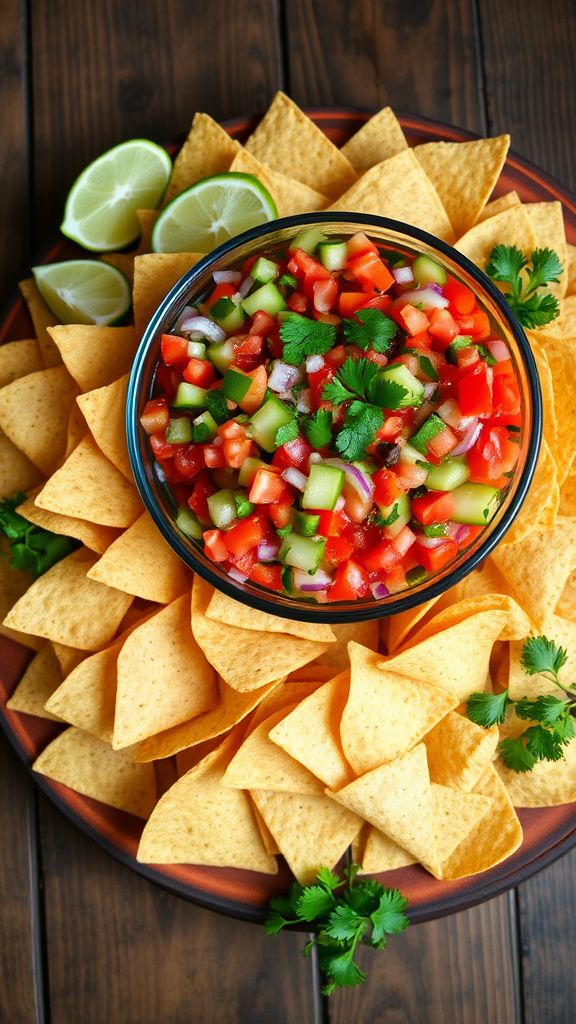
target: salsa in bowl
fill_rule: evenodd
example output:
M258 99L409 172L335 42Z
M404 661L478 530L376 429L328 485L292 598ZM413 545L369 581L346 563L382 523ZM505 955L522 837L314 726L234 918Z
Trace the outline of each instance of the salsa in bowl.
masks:
M201 260L170 292L149 323L134 362L127 399L127 437L135 479L146 506L169 543L196 572L233 597L272 613L314 621L350 621L398 612L445 590L477 565L502 538L522 503L534 471L541 435L541 404L537 373L525 335L495 286L461 254L424 232L393 221L350 214L318 214L283 219L236 237Z

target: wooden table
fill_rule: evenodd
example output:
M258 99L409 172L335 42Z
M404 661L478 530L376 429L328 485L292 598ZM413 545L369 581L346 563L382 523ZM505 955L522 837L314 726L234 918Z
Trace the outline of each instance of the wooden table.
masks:
M515 150L574 187L576 11L571 0L415 0L347 3L342 0L209 0L2 0L0 7L0 73L3 159L0 165L2 299L7 300L16 281L55 238L67 189L77 172L103 149L127 137L142 136L165 140L185 131L196 108L221 119L264 109L278 86L303 105L348 105L377 108L389 102L395 109L451 122L481 134L511 132ZM302 936L290 934L268 939L260 929L193 907L131 873L79 832L41 795L2 739L0 743L0 1022L17 1024L35 1021L129 1024L240 1022L244 1024L387 1022L482 1024L566 1024L573 1019L576 991L572 951L576 936L576 852L507 895L455 916L416 927L392 941L386 954L364 957L371 974L367 985L322 1000L315 965L299 957Z

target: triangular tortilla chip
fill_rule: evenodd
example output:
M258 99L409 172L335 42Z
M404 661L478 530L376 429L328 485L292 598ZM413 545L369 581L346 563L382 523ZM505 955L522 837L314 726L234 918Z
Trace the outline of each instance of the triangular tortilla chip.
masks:
M558 491L556 465L547 443L543 438L533 478L530 487L518 514L503 539L504 544L516 543L521 540L534 530L538 525L539 518L548 507L554 504L555 495L557 504Z
M153 766L133 764L129 751L113 751L111 747L96 737L72 727L63 732L41 753L32 766L33 770L67 786L79 793L142 818L148 818L156 799L156 785Z
M84 393L111 383L123 374L130 370L137 346L138 340L134 327L113 327L85 325L60 325L50 328L50 335L61 354L63 361L69 372Z
M361 869L360 874L376 874L390 871L416 863L415 858L386 835L370 825L363 853L361 857Z
M483 821L493 806L493 801L487 796L477 793L463 792L433 783L431 789L433 814L432 814L434 838L433 855L430 861L424 862L424 866L437 878L442 878L445 863L449 862L454 852Z
M48 531L77 539L87 547L99 554L103 554L110 545L118 536L118 530L76 518L51 512L36 506L33 496L31 496L17 508L18 513L32 523Z
M39 470L10 439L0 432L0 499L13 496L17 492L26 492L36 487L43 478L43 474Z
M334 643L336 638L330 626L320 623L308 623L279 617L245 605L217 590L213 590L205 615L210 619L241 628L263 632L279 633L310 640L320 643Z
M129 375L127 374L112 383L103 387L78 396L77 401L93 437L101 451L130 482L134 481L127 448L125 427L126 405L126 397Z
M555 400L551 370L546 352L533 333L530 338L530 346L536 362L542 395L543 415L543 436L553 453L556 449L557 431L557 419L555 411Z
M562 485L573 466L576 458L576 400L573 388L566 383L571 380L572 369L576 355L576 336L557 338L540 330L536 336L545 351L551 375L555 399L555 411L557 422L557 434L555 442L552 446L552 452L556 464L558 483ZM528 337L532 339L532 331Z
M22 340L9 342L2 344L0 364L0 388L17 379L39 370L44 366L38 344L37 339L26 339Z
M401 126L391 108L385 107L371 117L341 148L341 152L349 161L356 171L360 173L408 148L408 144Z
M167 294L186 272L192 268L203 256L199 253L155 253L136 256L134 266L133 304L136 332L139 341L153 314Z
M256 177L272 196L278 211L278 216L282 217L325 209L329 205L330 199L309 186L263 164L252 154L242 147L238 152L231 166L229 171L250 174Z
M48 332L48 328L57 323L52 313L48 308L40 294L32 277L19 282L20 291L26 303L33 324L44 366L49 367L58 365L61 361L60 355Z
M189 133L180 151L175 159L171 178L164 197L163 205L167 204L171 199L203 178L229 170L232 161L240 145L229 136L221 126L205 113L196 113Z
M44 704L59 686L62 680L62 673L51 644L46 642L41 648L30 663L6 705L11 710L25 713L48 719L57 719L60 717L44 709Z
M510 699L518 700L524 697L533 698L547 694L561 695L556 685L541 672L530 676L524 672L522 666L522 649L526 639L510 644L509 653L509 668L508 687ZM567 661L558 674L560 681L566 685L572 685L576 676L576 622L555 614L547 621L546 636L564 649L567 655Z
M576 294L576 245L568 243L566 249L567 258L566 273L566 294L571 296Z
M565 584L556 606L556 613L573 621L576 621L576 570L568 578Z
M151 236L154 225L159 215L159 211L155 209L153 210L137 210L136 215L141 231L141 235L135 253L140 254L151 252Z
M510 191L486 204L477 217L476 223L480 223L489 218L520 204L521 201L516 191Z
M434 606L439 599L439 597L432 598L415 607L389 617L386 624L385 640L388 654L393 654L401 647L420 621Z
M493 802L489 812L485 815L442 865L442 877L446 879L458 879L485 871L509 857L522 843L522 828L506 791L494 767L491 763L476 784L473 792L489 798Z
M189 720L212 709L217 701L216 683L213 670L193 638L190 626L190 595L186 593L154 615L134 630L126 640L118 657L116 707L113 740L113 747L117 749L134 744Z
M524 210L522 205L513 207L477 224L460 237L454 247L461 252L484 271L489 259L493 248L505 239L505 244L519 248L523 253L528 254L535 248L535 238L528 217Z
M535 236L536 246L540 248L550 248L556 253L563 268L563 272L560 276L559 283L550 282L546 287L546 291L560 299L564 296L567 285L567 255L566 238L562 206L558 200L553 202L525 203L523 207L527 214Z
M50 641L62 673L65 677L88 657L87 651L56 641Z
M430 142L415 147L414 153L437 190L458 238L474 225L493 190L505 161L510 143L508 134L496 137L463 142Z
M282 709L261 724L246 737L230 762L222 779L222 785L243 789L265 789L269 791L305 794L323 794L324 786L312 773L273 742L269 737L269 731L286 715L286 709Z
M56 366L49 369L40 370L17 379L0 390L0 428L10 439L43 473L48 474L53 471L63 455L66 444L69 413L77 392L76 384L64 366Z
M576 800L576 739L572 739L563 749L563 759L554 762L546 761L538 761L530 772L518 773L506 767L500 759L496 763L496 768L513 805L517 807L548 807L570 803Z
M252 801L252 810L258 826L264 847L269 854L274 855L279 855L281 851L266 824L253 800Z
M506 593L500 593L489 590L487 594L480 593L459 600L455 599L443 607L437 605L432 614L425 619L418 630L414 632L405 646L412 647L439 632L444 631L476 614L493 610L504 613L506 617L500 636L503 640L516 639L527 635L530 623L528 617L515 600ZM486 566L483 575L492 578L495 572L494 568Z
M299 703L322 686L321 682L313 680L309 681L289 682L284 678L279 680L276 687L266 696L262 700L254 711L247 726L247 733L252 731L264 721L281 710L290 708Z
M576 562L576 521L558 515L557 525L546 533L535 531L518 543L498 546L490 557L507 581L510 588L537 628L544 630L553 613L566 581Z
M251 797L295 877L302 886L314 882L319 869L324 866L333 868L362 827L361 819L346 809L338 806L326 796L282 794L256 790L251 792Z
M48 711L69 723L95 736L108 743L112 741L114 722L117 679L116 672L118 656L122 647L122 643L117 643L86 658L70 672L58 688L46 701Z
M164 539L148 513L144 513L110 546L89 572L90 578L143 599L162 604L168 604L190 587L190 573Z
M431 781L440 785L467 791L471 791L494 756L499 738L498 728L484 729L474 723L464 716L451 711L447 716L432 729L424 738Z
M334 623L331 628L337 639L336 644L332 644L318 659L318 663L338 672L349 668L348 643L352 641L372 650L378 650L379 634L378 620L371 620L351 623Z

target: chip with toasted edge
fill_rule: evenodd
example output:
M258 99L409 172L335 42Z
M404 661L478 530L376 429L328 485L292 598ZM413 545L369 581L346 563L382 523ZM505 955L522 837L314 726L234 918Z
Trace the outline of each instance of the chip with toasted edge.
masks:
M549 807L569 803L576 800L576 737L563 747L563 759L556 761L538 761L530 772L518 773L506 767L500 758L496 762L496 769L505 787L512 803L516 807Z
M58 720L60 716L53 714L44 707L46 701L60 685L62 680L62 673L57 659L51 644L47 642L43 645L30 663L7 703L7 708L14 711L22 712L39 717Z
M113 739L113 748L119 749L141 741L210 711L217 703L217 690L214 672L195 640L190 627L190 601L188 591L137 627L126 640L118 657L116 705Z
M560 490L560 498L559 511L563 516L576 517L576 474L572 472L568 474Z
M123 374L130 370L139 339L133 326L118 327L83 325L58 325L50 328L50 335L61 354L63 361L69 372L83 392L94 390L111 383Z
M337 640L330 626L322 623L308 623L279 617L245 605L217 590L213 590L206 611L206 616L210 619L229 625L248 630L286 634L323 643L333 644Z
M87 571L94 563L96 556L85 548L80 548L56 564L34 582L10 610L4 621L6 626L84 650L99 650L113 637L124 614L133 600L131 596L87 578Z
M61 361L61 357L48 332L48 328L56 324L56 320L42 298L32 277L19 282L19 288L27 307L31 318L41 354L43 365L49 367L58 365Z
M387 672L404 675L412 679L435 684L456 697L459 702L465 700L474 692L484 690L487 683L490 654L493 644L499 637L506 623L507 613L496 608L474 614L459 622L418 642L417 636L410 647L379 663L380 667Z
M566 249L566 266L565 270L566 276L566 295L569 296L576 294L576 246L567 242Z
M229 686L242 692L257 689L268 683L313 660L325 651L328 644L276 633L272 642L269 633L244 629L208 619L205 614L212 595L211 586L195 575L192 589L192 630L196 640L212 665Z
M385 107L370 118L341 148L340 152L347 158L355 170L360 173L408 148L408 144L401 126L394 113L390 107Z
M300 181L324 195L334 198L344 192L356 179L356 173L344 155L294 102L282 92L277 92L263 118L245 145L249 153L275 170Z
M136 216L140 227L141 233L139 241L135 253L138 254L149 253L151 250L151 236L154 225L159 215L159 211L155 209L151 210L146 209L136 210Z
M286 679L280 679L277 686L266 696L262 700L254 710L246 726L246 734L252 731L264 721L283 709L288 708L304 699L323 685L318 681L287 683Z
M106 804L144 819L148 818L156 801L156 785L153 765L133 765L130 751L113 751L109 744L92 735L72 727L58 735L44 750L32 765L33 770L67 786L77 792Z
M359 860L361 867L359 874L377 874L390 871L416 863L415 858L386 835L372 826L368 826L368 832L364 848Z
M499 738L498 726L487 729L482 728L463 715L452 711L424 737L427 753L428 765L431 782L456 789L471 791L495 753Z
M421 620L435 605L439 599L438 595L407 611L395 614L389 617L386 624L385 637L385 643L388 654L392 654L400 648Z
M287 176L262 163L252 154L242 147L235 157L229 171L250 174L257 178L271 195L276 205L279 217L323 210L329 205L330 199L302 182Z
M60 514L80 518L102 525L121 528L130 526L142 513L142 504L136 490L100 451L92 437L88 436L78 444L65 462L44 485L35 498L35 505Z
M516 191L512 190L486 204L477 216L476 223L480 223L489 218L516 206L520 205L521 201Z
M45 474L52 472L63 456L66 443L69 412L77 393L77 386L65 367L61 365L37 371L17 379L0 390L0 428L21 451Z
M334 676L334 671L330 666L316 662L295 670L288 675L286 679L287 683L306 682L326 682Z
M348 643L353 641L374 651L378 650L379 635L378 620L373 620L350 623L333 624L331 628L336 637L337 643L330 646L318 659L319 664L327 666L333 670L331 674L349 668Z
M176 196L203 178L228 171L239 148L239 143L231 138L223 128L207 114L199 112L195 114L189 133L174 162L172 173L163 201L163 206Z
M322 782L269 738L269 731L285 717L288 709L284 708L259 724L257 728L250 732L232 758L222 778L222 785L245 790L264 789L269 791L305 794L322 794L324 786Z
M551 370L546 353L539 341L533 334L530 340L530 346L536 362L542 395L543 417L543 437L553 452L555 448L557 436L557 422L555 410L555 400Z
M430 783L424 743L420 744L393 761L374 769L337 791L327 791L328 795L383 832L421 862L430 860L434 842L432 822L432 804Z
M355 814L322 795L283 794L254 789L250 795L296 879L302 885L312 884L321 866L334 867L362 827L362 820Z
M169 604L191 586L191 576L184 564L175 554L163 538L150 516L146 511L111 544L89 572L90 578L143 599L162 604Z
M557 254L563 269L563 273L559 275L559 283L550 282L546 287L546 292L554 295L559 299L565 294L567 282L567 257L566 238L562 208L562 204L558 201L551 202L529 203L522 204L527 214L534 234L537 248L550 248Z
M153 314L167 294L183 275L196 264L203 254L197 253L155 253L136 256L134 266L133 305L135 325L139 341Z
M431 783L432 817L434 841L429 860L423 862L423 866L437 878L443 878L444 864L449 861L454 852L481 823L492 808L493 802L489 797L479 793L465 792Z
M280 849L253 800L251 798L252 810L254 815L260 832L263 844L267 852L272 855L278 855L281 853Z
M438 686L421 679L417 681L381 668L379 655L351 642L348 646L351 666L349 693L341 718L340 733L344 754L356 775L360 775L386 762L392 761L416 745L458 702L458 698Z
M547 442L543 438L533 477L527 495L517 515L503 539L502 544L517 543L537 528L541 517L550 508L553 512L552 521L546 525L553 526L557 515L559 494L555 462Z
M454 241L455 236L448 217L436 190L411 149L406 149L369 169L341 196L327 209L376 215L397 219L424 229L449 242Z
M558 483L561 486L574 464L576 457L576 398L573 388L567 383L571 381L572 369L576 355L576 336L557 338L539 331L536 336L545 351L551 374L555 401L555 412L557 424L557 433L552 452L556 463ZM528 337L532 340L532 331Z
M37 339L23 339L2 344L0 355L0 388L17 379L39 370L44 367Z
M87 427L86 422L76 402L74 402L70 412L68 423L66 447L64 452L63 461L65 461L74 450L85 438L89 436L89 431Z
M277 862L265 850L248 795L242 791L221 786L221 779L233 747L233 740L230 736L226 741L177 781L160 799L143 831L137 854L138 861L146 863L180 863L205 864L218 867L233 867L273 874L277 872Z
M462 142L438 142L426 143L415 147L414 153L438 192L457 237L461 236L473 226L491 194L505 162L510 143L508 134L495 137Z
M347 698L349 682L348 673L344 672L321 686L310 695L305 697L268 732L270 740L303 765L327 786L332 789L337 789L347 784L353 776L351 769L345 758L340 738L339 727L343 709Z
M517 639L526 635L530 626L530 620L514 599L507 594L491 592L468 597L444 606L423 623L418 631L410 637L406 647L411 647L441 631L446 630L476 614L493 610L505 613L507 617L503 627L500 640Z
M63 675L66 676L71 672L84 660L88 657L88 652L56 641L51 641L52 646Z
M103 554L110 545L118 536L118 530L92 523L85 520L50 512L35 505L33 494L17 507L17 512L30 522L39 527L54 533L74 538L80 541L87 547L98 554Z
M63 681L46 701L46 709L61 719L109 743L112 741L114 722L117 678L116 673L117 661L122 645L117 643L84 659L72 669Z
M134 263L135 253L110 252L101 254L98 258L104 262L109 264L119 270L127 279L131 287L133 283Z
M133 477L127 448L125 427L126 405L126 397L129 375L127 374L112 383L103 387L78 396L77 403L82 412L90 431L100 450L125 477L132 483Z
M9 438L0 432L0 499L10 497L19 492L26 492L36 487L43 479L43 474Z
M541 673L529 675L522 670L522 650L525 640L509 644L509 668L507 684L511 699L516 700L525 697L533 698L541 694L553 694L560 697L563 693L551 680ZM560 681L566 685L572 685L576 678L576 623L555 613L549 619L546 628L546 637L563 648L567 655L567 661L558 673Z
M509 246L515 246L525 254L529 255L535 247L535 237L529 219L522 205L512 207L477 224L460 237L454 247L461 252L484 271L489 260L492 250L495 246L503 243Z
M559 597L555 610L557 614L576 622L576 570L568 578Z
M576 563L576 521L559 515L554 528L546 532L534 531L517 544L499 545L491 555L492 560L508 582L509 587L536 627L544 630L557 604L567 579Z

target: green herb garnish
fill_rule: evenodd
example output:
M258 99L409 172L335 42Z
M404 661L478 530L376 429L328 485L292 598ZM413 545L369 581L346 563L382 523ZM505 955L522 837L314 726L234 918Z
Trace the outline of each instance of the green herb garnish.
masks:
M276 432L275 437L275 445L278 447L294 440L298 437L299 433L298 423L296 419L294 419L289 422L279 427Z
M286 316L279 329L280 337L283 343L283 350L282 357L284 362L294 365L299 365L304 362L307 356L326 353L333 347L336 335L335 325L313 320L296 313L291 313Z
M354 359L348 358L332 380L325 385L322 392L322 398L337 405L347 402L351 402L346 412L344 425L336 437L335 445L339 453L348 461L354 461L364 455L366 447L373 442L376 433L384 423L384 414L382 410L398 408L407 393L406 389L395 381L385 377L378 365L365 358Z
M208 410L214 419L218 424L222 424L234 416L234 412L229 409L226 397L220 389L215 389L206 391L205 402Z
M0 501L0 533L6 538L9 547L8 551L0 551L2 555L8 559L14 568L28 572L36 579L54 565L68 555L79 546L79 542L67 537L50 532L31 523L17 512L16 508L26 500L26 495L21 492Z
M365 350L370 348L379 353L385 353L390 349L392 341L396 336L398 329L397 324L389 317L381 311L376 309L366 308L356 312L353 319L343 319L343 332L348 342Z
M232 313L237 307L231 298L227 297L220 297L210 309L210 314L214 319L219 320L224 319Z
M562 265L556 253L549 248L538 248L532 252L528 260L516 246L497 245L493 248L486 266L486 273L495 280L508 284L511 288L504 296L522 325L530 329L541 328L559 316L559 303L553 295L540 291L552 283L559 283L559 277L563 271Z
M316 449L320 449L327 446L330 442L332 436L331 431L333 420L331 412L326 409L320 409L303 418L303 425L305 434L311 446Z

